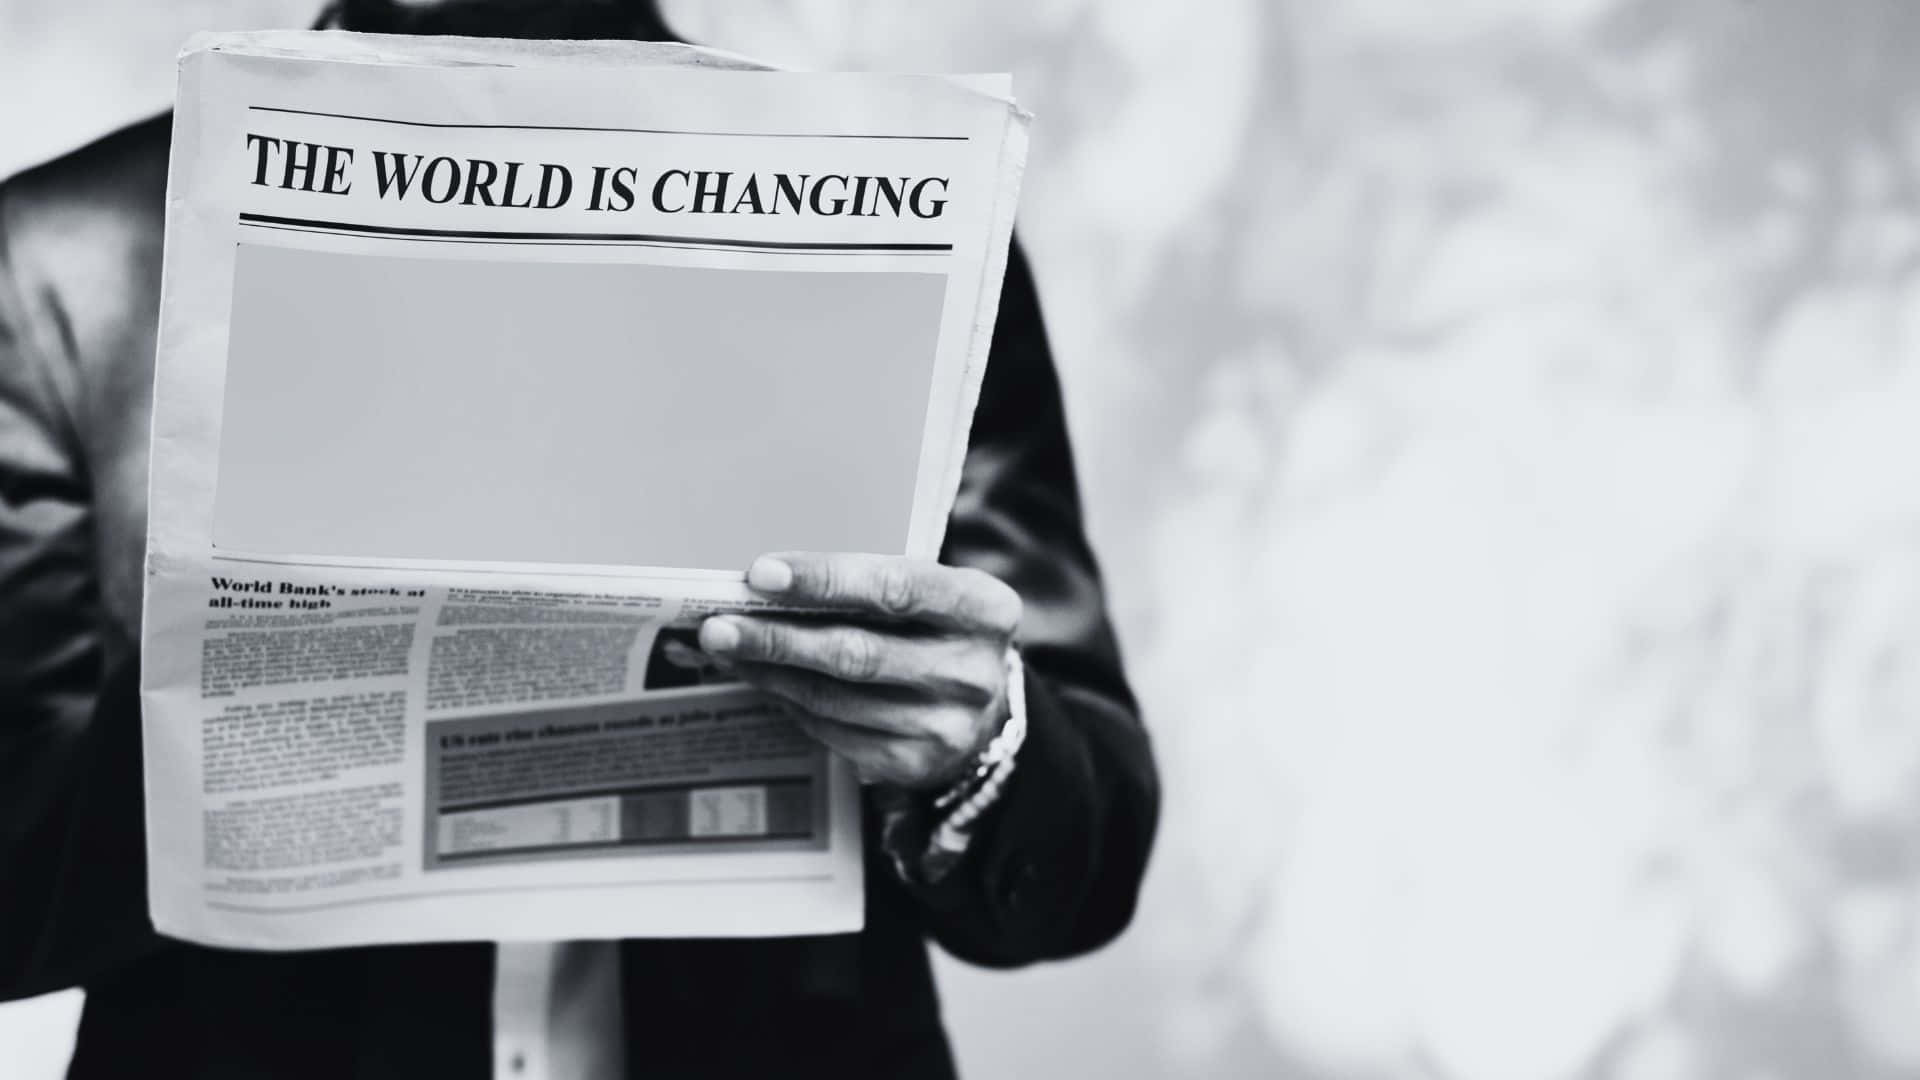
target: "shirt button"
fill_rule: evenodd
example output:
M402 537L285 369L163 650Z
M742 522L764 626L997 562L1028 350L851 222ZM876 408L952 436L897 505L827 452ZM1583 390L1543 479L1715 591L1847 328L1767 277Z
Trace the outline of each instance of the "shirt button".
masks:
M509 1063L510 1070L517 1074L525 1071L526 1062L525 1055L520 1052L515 1052L511 1057Z

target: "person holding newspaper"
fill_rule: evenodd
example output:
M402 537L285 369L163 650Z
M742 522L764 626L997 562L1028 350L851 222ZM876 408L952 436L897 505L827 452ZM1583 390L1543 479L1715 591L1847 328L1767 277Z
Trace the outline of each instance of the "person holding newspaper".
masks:
M863 781L917 791L953 783L1009 719L1009 656L1023 610L1018 592L983 570L873 555L789 553L762 557L749 568L748 585L770 598L843 612L844 623L732 614L707 618L698 639L706 651L731 663L744 679L801 707L807 731L854 763Z
M930 940L971 963L1007 968L1083 954L1110 942L1131 921L1156 826L1160 796L1148 738L1125 677L1082 518L1061 399L1030 268L1014 250L958 495L938 562L835 552L769 552L747 570L753 591L810 615L725 614L699 626L698 659L795 705L807 733L852 763L867 788L866 927L858 935L750 939L423 945L270 953L203 948L156 935L147 912L138 677L148 435L170 118L162 115L0 184L0 596L0 999L80 986L89 991L70 1076L497 1077L953 1076L925 944ZM634 0L344 0L324 24L376 32L517 37L671 39L653 5Z

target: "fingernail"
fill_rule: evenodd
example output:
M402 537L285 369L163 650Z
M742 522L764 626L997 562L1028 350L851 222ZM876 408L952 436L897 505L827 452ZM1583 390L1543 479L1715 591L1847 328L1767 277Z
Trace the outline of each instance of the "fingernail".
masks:
M739 629L731 620L723 617L709 619L702 624L698 635L702 647L710 652L729 652L736 648L740 639Z
M793 575L791 567L785 562L775 558L763 556L756 559L749 569L747 579L750 587L763 592L783 592L792 585Z

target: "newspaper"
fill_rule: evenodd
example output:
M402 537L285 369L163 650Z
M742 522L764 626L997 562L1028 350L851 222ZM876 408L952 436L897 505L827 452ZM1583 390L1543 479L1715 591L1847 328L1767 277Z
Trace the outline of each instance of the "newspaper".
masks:
M956 492L1007 253L1027 128L1003 77L797 73L685 46L394 38L325 31L197 37L183 52L172 151L153 419L142 682L151 917L163 934L222 947L303 948L421 941L816 934L857 930L864 920L858 785L849 768L800 733L784 706L703 663L693 633L705 614L766 606L745 587L744 568L760 551L845 549L934 558Z

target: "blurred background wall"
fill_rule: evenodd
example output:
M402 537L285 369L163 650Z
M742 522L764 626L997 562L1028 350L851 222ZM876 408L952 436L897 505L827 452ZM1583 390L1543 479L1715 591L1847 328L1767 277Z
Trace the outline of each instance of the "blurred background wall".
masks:
M1011 975L942 968L949 1018L972 1077L1295 1077L1304 1080L1863 1080L1920 1076L1920 164L1920 6L1904 0L995 0L971 4L739 1L668 6L693 38L797 66L1011 71L1038 120L1022 218L1059 352L1090 511L1169 795L1158 853L1135 930L1097 958ZM174 47L190 29L303 23L306 0L7 0L0 7L0 172L10 172L167 103ZM58 1074L76 1004L64 997L0 1008L0 1063L27 1080Z

